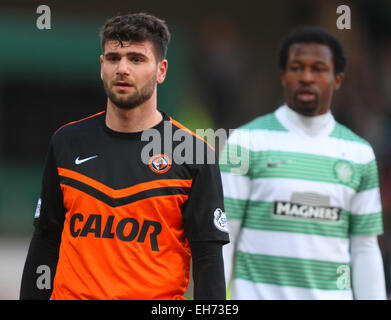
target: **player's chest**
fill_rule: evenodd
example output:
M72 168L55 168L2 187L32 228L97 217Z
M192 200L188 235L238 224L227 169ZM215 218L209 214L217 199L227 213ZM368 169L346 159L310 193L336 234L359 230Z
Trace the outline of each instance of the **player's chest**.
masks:
M166 179L191 179L191 173L189 168L185 165L179 165L172 161L172 157L168 154L160 150L154 153L155 150L148 148L148 144L138 141L119 139L115 140L91 141L85 142L81 140L75 142L67 148L60 151L57 156L57 165L60 175L73 173L73 175L83 177L94 180L111 188L116 189L126 188L143 182Z
M361 182L364 166L357 161L356 152L345 143L335 143L335 141L326 137L323 139L304 139L298 135L291 134L282 139L271 139L263 144L263 146L254 150L251 154L251 175L252 179L263 178L290 179L301 181L310 181L325 184L341 185L353 190L357 190Z

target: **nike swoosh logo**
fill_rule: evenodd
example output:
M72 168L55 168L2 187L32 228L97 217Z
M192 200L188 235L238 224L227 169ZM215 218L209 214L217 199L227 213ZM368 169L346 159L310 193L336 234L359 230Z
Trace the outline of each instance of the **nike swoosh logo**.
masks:
M82 159L78 159L81 157L77 157L75 160L75 164L78 165L90 160L95 158L99 156L97 155L94 156Z
M289 160L274 161L270 161L270 159L267 163L267 167L270 168L274 167L278 167L285 164L291 163L291 160L287 159Z

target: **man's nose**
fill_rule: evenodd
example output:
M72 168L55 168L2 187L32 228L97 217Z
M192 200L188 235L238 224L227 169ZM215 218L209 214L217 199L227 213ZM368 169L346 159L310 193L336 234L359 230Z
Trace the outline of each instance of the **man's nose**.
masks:
M118 64L117 73L117 74L128 75L129 75L129 70L126 58L124 57L122 58L121 58Z
M310 68L306 68L302 71L301 75L300 80L301 81L305 83L309 83L314 81L314 77L312 72Z

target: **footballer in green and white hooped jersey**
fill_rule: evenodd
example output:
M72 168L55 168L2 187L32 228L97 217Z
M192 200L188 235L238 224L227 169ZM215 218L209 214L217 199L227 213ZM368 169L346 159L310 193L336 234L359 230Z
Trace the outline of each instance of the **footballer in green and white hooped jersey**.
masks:
M381 204L375 155L369 143L335 120L328 108L323 112L305 114L297 110L296 105L307 107L306 102L321 96L319 75L307 75L297 74L299 95L286 91L286 98L290 106L284 105L272 113L259 117L234 131L229 138L220 156L220 163L231 244L224 249L224 261L227 281L232 280L231 299L381 299L385 297L384 272L376 235L383 233ZM303 48L310 50L294 58L302 64L303 73L322 60L322 56L312 59L311 50L319 49L315 46ZM306 91L301 88L308 84ZM295 98L290 101L290 94ZM241 163L237 161L240 155Z
M377 234L382 233L382 221L376 162L372 149L368 143L334 120L329 112L322 119L323 127L313 136L307 136L297 120L299 116L286 106L282 106L274 113L258 118L233 132L221 156L222 162L225 157L233 159L236 154L227 154L232 150L249 155L249 170L243 174L230 172L236 167L221 163L221 167L225 199L225 207L231 234L235 233L237 244L231 298L236 299L237 295L249 298L281 299L288 298L348 299L352 298L350 269L351 263L349 248L350 235ZM225 264L230 267L229 262L225 260Z

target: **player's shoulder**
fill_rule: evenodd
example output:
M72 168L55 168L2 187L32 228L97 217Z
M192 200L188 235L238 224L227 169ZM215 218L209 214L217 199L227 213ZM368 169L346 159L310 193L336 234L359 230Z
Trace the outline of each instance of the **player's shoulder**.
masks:
M330 137L345 141L356 143L363 146L365 148L371 148L371 143L356 133L346 126L336 121L335 120L335 125L333 130L330 135Z
M260 136L265 137L265 135L269 137L282 132L287 132L287 129L282 125L277 116L275 112L271 112L259 116L253 119L233 130L230 134L228 140L228 144L233 144L240 145L245 147L250 148L251 142L252 141L259 144Z
M369 141L368 141L356 133L346 126L336 121L335 126L333 130L329 136L330 138L339 140L338 144L345 146L346 150L350 150L350 151L354 156L356 160L360 163L366 163L371 161L375 159L375 153L373 148Z
M278 119L274 111L266 114L257 117L251 120L237 128L239 130L258 130L279 131L287 131L286 129L281 123Z
M209 150L214 151L214 147L210 144L202 137L172 117L167 115L164 115L164 119L170 121L170 122L174 128L174 132L175 131L179 130L183 136L184 135L185 135L192 138L191 139L196 143L194 144L199 144L203 145L209 149Z
M58 138L71 135L74 134L78 134L82 131L88 131L92 129L97 127L101 123L102 119L104 116L105 111L101 111L101 112L88 116L78 120L67 123L58 128L54 133L53 136L54 137Z

